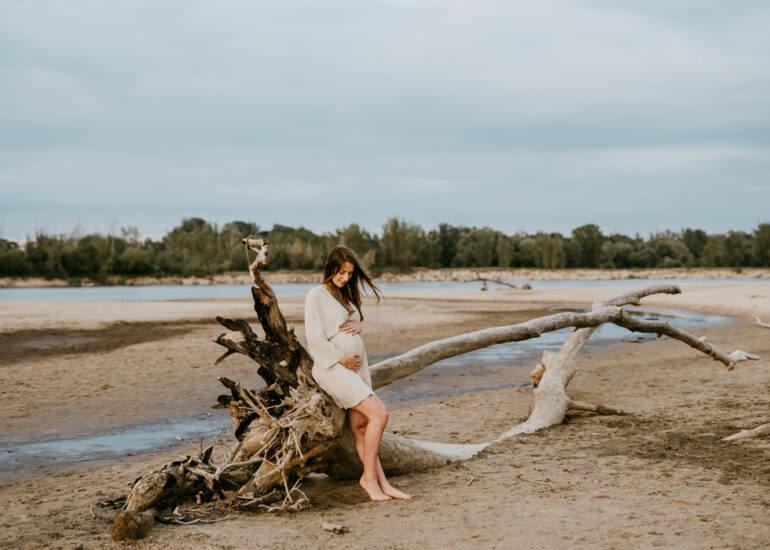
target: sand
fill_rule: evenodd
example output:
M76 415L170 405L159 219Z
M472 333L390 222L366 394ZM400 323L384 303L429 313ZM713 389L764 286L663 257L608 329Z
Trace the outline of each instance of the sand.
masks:
M641 344L618 344L581 355L580 371L568 389L573 398L619 407L632 413L628 417L572 416L564 425L495 445L474 459L441 469L398 477L393 482L416 496L413 502L368 503L355 483L316 478L304 484L314 507L297 514L240 513L213 525L159 526L136 548L399 548L414 547L503 548L526 547L561 548L762 548L770 538L770 445L765 441L740 445L720 442L721 437L770 420L770 330L755 325L753 314L770 321L770 283L753 282L713 285L685 285L683 295L648 298L647 304L734 315L732 324L698 330L728 352L738 348L760 354L761 361L739 364L733 372L678 342L645 338ZM223 330L211 320L215 314L254 319L247 299L163 302L7 302L0 304L0 366L3 384L0 406L0 448L17 441L90 433L162 416L193 414L207 410L220 392L216 375L257 382L252 361L235 356L214 367L221 348L210 342ZM62 471L0 480L0 548L118 548L110 539L110 513L93 504L125 494L132 480L185 451L181 444L173 450L69 467ZM615 293L620 289L408 294L390 296L379 309L367 303L364 336L371 353L402 351L431 340L489 326L514 323L548 313L553 306L588 303ZM401 434L435 441L469 443L490 440L526 416L532 399L528 389L508 388L459 395L392 410L390 428ZM302 336L302 298L281 297L282 308ZM347 525L350 533L336 536L320 529L323 521Z
M668 279L770 279L770 268L674 268L594 269L582 268L560 269L522 268L444 268L438 269L416 268L405 272L388 271L377 274L376 281L381 282L474 281L483 278L491 280L513 282L583 280L623 280ZM133 277L113 276L107 279L108 284L135 286L154 285L206 285L229 284L251 284L250 276L244 271L203 277L191 276L173 276L157 277L143 276ZM0 277L0 288L57 287L70 286L70 281L63 279L47 279L40 277ZM317 271L268 271L263 274L269 284L294 283L317 283L319 275ZM90 285L101 284L84 278L77 284Z

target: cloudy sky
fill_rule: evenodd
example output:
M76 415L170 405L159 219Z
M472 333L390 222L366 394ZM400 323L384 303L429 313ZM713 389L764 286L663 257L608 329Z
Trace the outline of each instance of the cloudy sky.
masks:
M134 0L130 2L5 0L0 3L0 238L22 238L37 232L108 232L134 224L144 236L160 236L188 216L220 223L240 219L268 228L277 223L325 231L355 223L377 232L390 216L431 228L442 222L512 231L568 231L584 223L598 223L604 232L639 233L696 226L711 232L752 229L770 217L770 2L647 0L643 2L585 1L325 1Z

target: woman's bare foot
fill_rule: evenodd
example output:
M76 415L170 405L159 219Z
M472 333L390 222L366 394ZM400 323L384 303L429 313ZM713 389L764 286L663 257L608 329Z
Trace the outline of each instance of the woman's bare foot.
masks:
M412 500L412 496L397 489L393 487L386 481L383 485L381 482L381 488L384 493L389 496L401 500Z
M392 497L384 493L376 479L372 481L368 481L362 477L359 481L359 485L366 491L372 501L383 501L390 500Z

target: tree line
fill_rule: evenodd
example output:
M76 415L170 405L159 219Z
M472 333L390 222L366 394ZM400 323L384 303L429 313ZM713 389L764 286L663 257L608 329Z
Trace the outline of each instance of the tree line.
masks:
M103 281L119 276L204 276L245 270L245 254L240 240L249 234L266 238L271 244L270 270L320 270L329 249L339 243L353 248L372 271L396 270L403 271L418 267L437 268L535 267L542 268L770 267L770 223L761 223L752 232L732 231L722 234L707 234L704 230L687 228L677 232L667 231L651 234L646 238L615 233L606 236L595 223L574 228L570 235L543 232L506 234L488 227L465 227L443 223L430 231L399 218L391 218L383 225L381 235L373 234L356 224L319 235L307 229L276 224L269 230L263 230L253 222L234 221L220 227L199 218L188 218L159 240L141 239L135 227L123 228L119 235L50 235L40 232L20 247L16 242L0 239L0 276L36 276L71 279L86 278Z

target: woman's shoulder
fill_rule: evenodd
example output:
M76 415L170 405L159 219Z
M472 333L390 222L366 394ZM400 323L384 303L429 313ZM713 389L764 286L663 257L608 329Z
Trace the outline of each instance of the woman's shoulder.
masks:
M313 298L317 298L318 296L329 295L328 291L321 285L317 285L309 290L306 296L307 299Z

